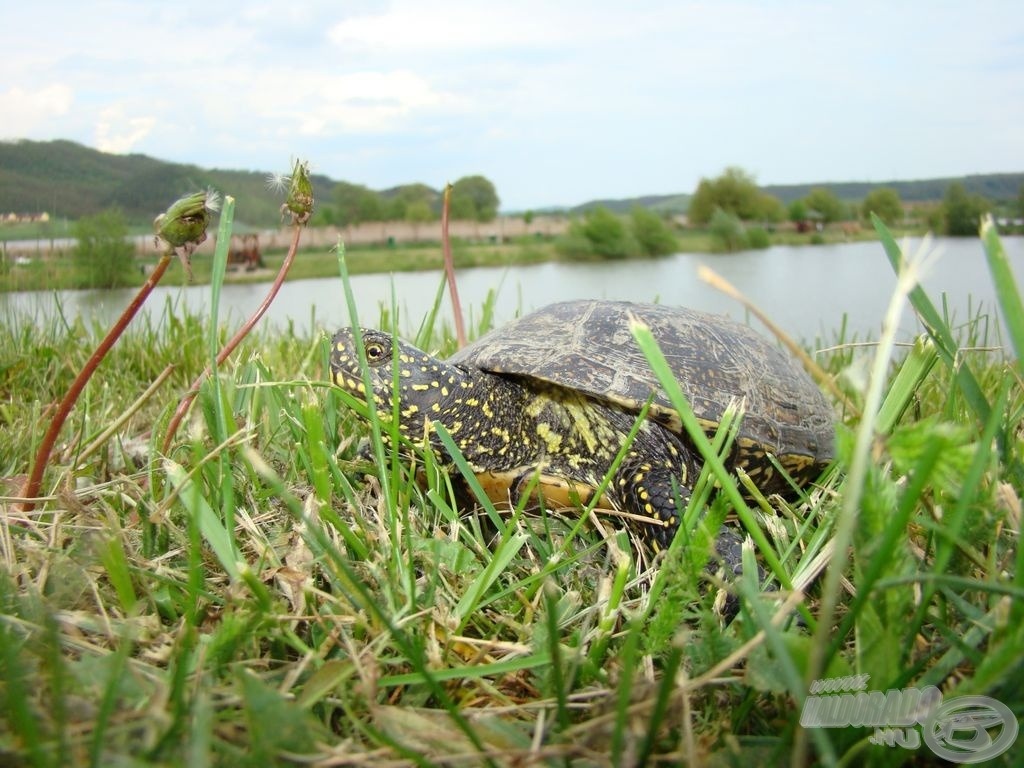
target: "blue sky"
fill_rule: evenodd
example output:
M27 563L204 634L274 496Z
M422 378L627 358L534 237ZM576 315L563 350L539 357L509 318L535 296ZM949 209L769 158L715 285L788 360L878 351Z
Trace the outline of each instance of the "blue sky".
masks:
M506 211L576 203L596 198L687 192L730 165L742 166L764 184L856 180L876 181L1024 170L1024 12L1013 2L622 2L439 0L435 2L310 2L221 4L190 2L7 2L0 4L0 138L65 138L111 152L133 152L210 167L286 172L293 157L309 160L314 171L379 189L416 180L435 186L478 172L494 181Z

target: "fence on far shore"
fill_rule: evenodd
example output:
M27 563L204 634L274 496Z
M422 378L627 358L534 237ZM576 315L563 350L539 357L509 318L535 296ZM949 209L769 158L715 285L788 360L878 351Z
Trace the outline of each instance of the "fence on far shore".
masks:
M388 221L363 223L344 227L329 226L308 228L302 235L302 248L330 248L338 244L339 240L347 245L385 245L424 242L439 242L441 238L441 221L424 222ZM564 216L536 216L528 223L521 217L498 217L491 222L453 221L449 223L449 234L453 238L479 242L499 243L511 238L526 236L556 236L567 232L570 219ZM75 247L74 238L8 241L0 244L0 254L8 258L46 258L63 255ZM262 252L289 247L293 235L290 227L257 231ZM139 256L155 256L161 251L152 236L134 236L133 240ZM211 227L211 235L198 249L198 253L212 253L215 246L215 227Z

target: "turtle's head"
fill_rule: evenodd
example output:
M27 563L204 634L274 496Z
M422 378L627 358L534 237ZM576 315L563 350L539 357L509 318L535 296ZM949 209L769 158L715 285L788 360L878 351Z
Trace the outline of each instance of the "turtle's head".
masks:
M373 397L378 412L386 418L392 413L397 381L398 409L402 433L410 440L422 440L425 419L435 420L441 418L444 401L458 388L465 371L429 355L383 331L358 328L365 351ZM355 329L345 327L333 337L330 356L331 381L362 401L367 401L355 338Z

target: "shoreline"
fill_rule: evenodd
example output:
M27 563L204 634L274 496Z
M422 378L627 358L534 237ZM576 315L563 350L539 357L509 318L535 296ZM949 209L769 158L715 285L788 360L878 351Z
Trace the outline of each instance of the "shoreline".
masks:
M438 240L407 245L354 245L346 248L346 262L350 274L384 274L398 272L433 271L443 268L442 246ZM557 252L555 237L542 238L520 238L499 243L452 241L452 251L456 269L495 266L520 266L556 261L570 261ZM70 256L34 260L27 264L11 264L0 272L0 293L35 291L91 289L76 279L75 266ZM776 232L770 235L769 247L833 244L879 239L873 230L862 228L852 231L835 228L819 233ZM288 280L326 278L338 276L338 260L333 248L301 247L288 276ZM250 272L240 268L227 273L226 282L246 284L272 282L285 256L284 249L273 249L263 255L264 266ZM674 253L716 253L711 235L707 231L688 230L675 233L680 247ZM210 284L212 277L212 254L195 254L192 259L193 278L189 284ZM144 271L156 263L156 258L138 259L139 272L119 288L140 287L144 280ZM161 282L186 282L187 278L180 263L175 259ZM925 234L914 229L900 232L899 236ZM591 259L572 259L597 263L606 260L596 256Z

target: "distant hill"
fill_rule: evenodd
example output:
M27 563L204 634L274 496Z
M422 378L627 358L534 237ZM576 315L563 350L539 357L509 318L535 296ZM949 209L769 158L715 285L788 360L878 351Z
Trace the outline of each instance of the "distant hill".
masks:
M235 231L244 231L245 227L269 227L280 222L281 193L267 188L267 171L249 171L209 169L163 161L142 154L120 155L104 153L67 140L40 142L21 140L0 143L0 212L30 213L46 211L54 215L76 219L116 205L132 223L148 223L181 195L209 186L236 198ZM314 196L319 200L330 201L336 181L326 176L313 174ZM397 187L382 193L385 198L399 194L404 187Z
M1024 173L1005 173L1001 174L983 174L922 180L871 182L822 182L787 185L769 185L761 186L762 191L778 198L785 204L804 197L814 188L825 188L830 190L840 199L847 202L860 202L871 190L882 187L894 188L904 202L918 202L941 201L950 183L961 182L969 194L979 194L992 201L1005 201L1017 198L1024 183ZM645 196L630 198L593 200L571 208L570 212L582 212L601 206L619 213L625 213L637 206L650 208L668 213L684 213L688 208L691 194Z
M132 223L145 224L181 195L208 186L236 197L236 232L249 227L272 227L280 221L281 194L267 188L267 171L204 169L197 166L167 162L141 154L119 155L104 153L67 140L44 141L0 141L0 212L33 213L46 211L55 216L76 219L116 205L121 208ZM841 200L859 201L872 189L882 186L894 187L905 202L940 200L950 182L961 181L970 193L980 194L994 201L1015 199L1024 183L1024 173L1007 173L913 181L823 183L763 186L763 190L787 203L806 195L814 187L830 188ZM600 205L624 214L637 205L666 213L683 213L688 209L690 193L595 200L573 207L569 212L582 212ZM385 201L401 196L405 192L417 192L436 202L442 193L422 184L409 184L378 191ZM322 201L330 201L337 181L323 175L313 175L314 195Z
M806 196L812 188L821 187L829 189L841 200L851 202L861 201L871 190L882 187L893 188L904 202L917 202L940 201L949 185L954 182L961 182L968 193L981 195L992 201L1003 201L1017 198L1024 181L1024 173L1003 173L999 174L983 174L922 180L871 182L832 182L809 184L763 186L762 190L781 199L786 204Z
M280 220L281 194L268 189L266 172L203 169L196 166L170 163L139 154L119 155L104 153L67 140L40 142L22 140L14 142L0 142L0 212L29 212L48 211L53 215L75 219L115 206L121 208L128 220L137 223L149 222L182 194L208 187L232 194L236 199L235 219L244 225L268 225ZM324 176L313 176L314 191L317 196L328 196L335 182Z
M684 213L688 210L691 194L673 194L671 195L650 195L632 198L610 199L593 200L574 207L569 210L574 213L581 213L594 208L603 207L617 213L627 213L634 207L648 208L666 214Z

